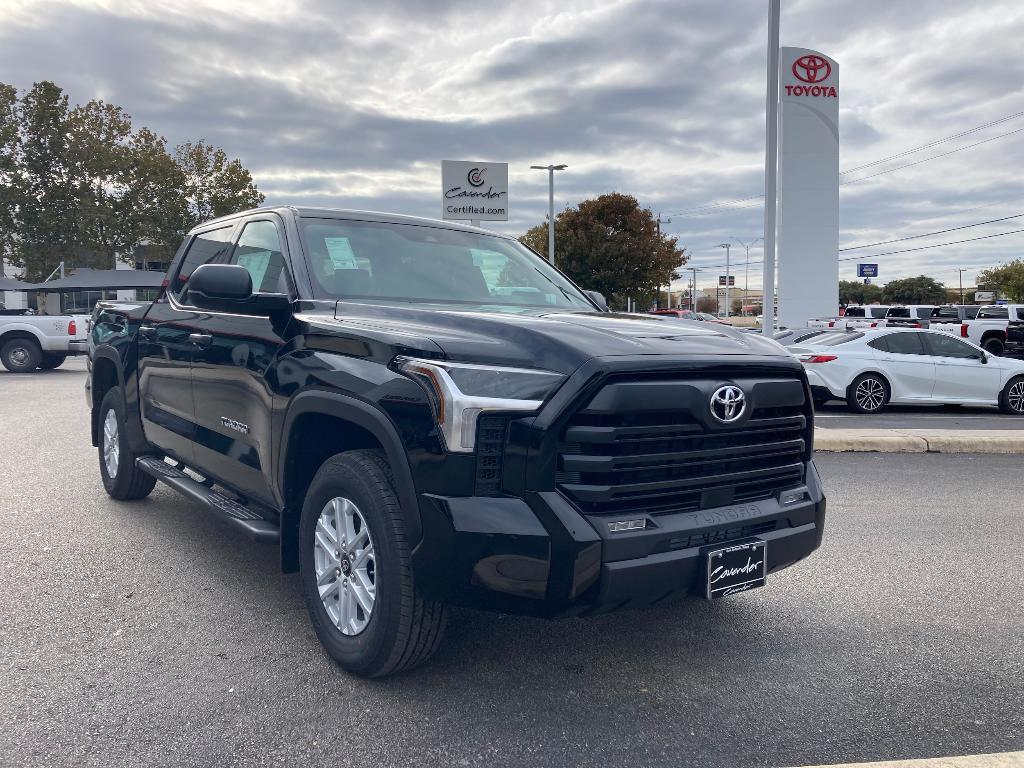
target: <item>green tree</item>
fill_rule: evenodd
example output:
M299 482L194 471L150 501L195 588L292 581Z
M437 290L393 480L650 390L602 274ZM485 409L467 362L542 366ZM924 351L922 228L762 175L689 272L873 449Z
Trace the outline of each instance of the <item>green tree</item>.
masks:
M878 303L882 301L883 289L879 286L872 284L865 284L859 281L845 280L839 282L839 304L845 306L851 304L865 304Z
M1016 259L979 273L977 280L977 285L996 290L1011 301L1018 302L1024 300L1024 260Z
M678 239L659 233L655 217L651 210L641 208L633 196L617 193L610 193L581 202L576 208L568 208L557 215L555 220L556 258L557 266L581 286L602 292L612 306L625 306L627 297L634 298L639 306L646 306L671 279L674 271L686 263L685 251L678 246ZM543 255L547 255L547 223L534 226L521 237L521 241Z
M12 86L0 83L0 277L4 277L4 259L12 257L18 233L16 219L21 196L19 188L20 180L18 173L19 129L17 107L18 102L16 89Z
M184 176L183 191L187 205L188 225L185 230L207 219L232 213L261 205L265 198L258 190L249 171L237 159L229 160L225 151L201 140L197 142L187 142L175 147L174 159Z
M922 275L920 276L891 281L883 288L883 295L886 302L899 304L942 304L946 297L946 289L942 284L932 278Z

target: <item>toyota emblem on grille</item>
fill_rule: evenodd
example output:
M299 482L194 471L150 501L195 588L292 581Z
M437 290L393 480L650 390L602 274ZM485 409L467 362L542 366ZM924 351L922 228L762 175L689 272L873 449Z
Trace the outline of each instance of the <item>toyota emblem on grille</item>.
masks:
M742 417L746 407L746 399L744 393L739 387L732 385L725 385L717 389L711 396L710 405L711 414L719 421L726 424L735 422Z

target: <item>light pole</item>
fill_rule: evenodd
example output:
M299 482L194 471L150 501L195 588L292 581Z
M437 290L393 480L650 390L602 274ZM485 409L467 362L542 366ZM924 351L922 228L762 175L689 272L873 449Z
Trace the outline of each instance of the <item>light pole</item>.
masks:
M565 164L549 165L545 166L535 165L530 166L531 169L546 170L549 175L549 204L548 247L548 260L553 266L555 263L555 233L554 210L554 171L565 170L568 166Z
M967 268L958 268L959 278L959 282L960 304L964 306L964 298L963 281L962 276L965 271L967 271Z
M779 70L779 23L781 0L769 0L767 60L766 115L765 192L764 222L763 313L762 334L773 335L775 328L775 284L777 177L778 136Z
M725 291L725 315L727 319L730 315L730 292L729 288L730 276L730 253L731 243L722 243L717 246L726 249L726 268Z
M745 270L744 293L744 302L746 302L749 288L749 251L751 247L759 241L764 239L760 237L756 238L748 244L744 244L739 238L734 238L741 246L745 248L746 257L745 258Z

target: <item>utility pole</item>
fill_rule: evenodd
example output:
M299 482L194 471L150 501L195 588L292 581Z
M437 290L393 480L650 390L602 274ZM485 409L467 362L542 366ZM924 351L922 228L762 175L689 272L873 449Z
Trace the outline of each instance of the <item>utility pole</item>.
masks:
M743 243L739 238L734 238L745 250L745 269L744 292L744 303L746 303L749 289L749 251L751 247L763 238L759 237L754 239L748 244Z
M730 315L730 253L731 243L723 243L718 246L726 249L726 260L725 299L725 315L727 319Z
M564 170L568 167L566 164L541 166L537 165L530 166L531 169L546 170L549 176L549 205L548 246L548 260L553 266L555 263L555 233L554 210L554 172L557 170Z
M764 231L763 236L765 244L763 274L763 314L762 333L771 336L775 330L775 279L777 176L779 87L779 42L780 0L769 0L767 59L765 183Z
M697 279L696 274L699 269L692 267L688 269L692 272L692 285L690 293L690 310L696 312L696 298L695 294L697 289Z
M959 278L959 282L960 304L964 306L964 297L963 280L962 276L965 271L967 271L967 268L961 268L958 268Z

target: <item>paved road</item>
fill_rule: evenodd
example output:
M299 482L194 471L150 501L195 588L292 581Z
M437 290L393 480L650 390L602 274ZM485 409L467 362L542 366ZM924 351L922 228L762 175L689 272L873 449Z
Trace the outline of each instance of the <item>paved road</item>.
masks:
M275 551L238 538L163 487L142 503L108 501L99 483L95 453L88 444L80 362L66 370L26 376L0 374L0 499L6 517L0 537L0 764L7 766L298 764L313 766L507 765L590 766L696 765L723 766L795 765L1002 751L1024 748L1023 533L1018 456L838 455L818 459L830 494L830 515L824 548L807 561L771 578L767 588L711 605L701 601L589 619L552 622L456 611L443 648L430 665L392 680L370 683L345 676L325 658L307 622L296 577L276 574Z
M1004 415L995 407L917 406L887 406L881 413L874 415L855 414L847 410L845 405L837 402L816 408L816 426L826 428L866 428L978 430L986 429L1007 430L1024 430L1024 418Z

